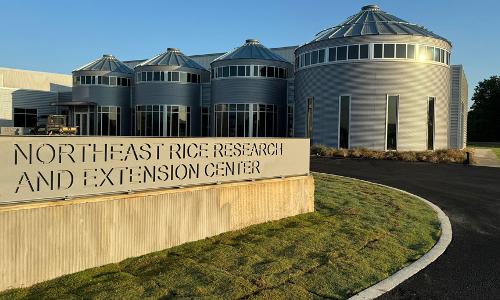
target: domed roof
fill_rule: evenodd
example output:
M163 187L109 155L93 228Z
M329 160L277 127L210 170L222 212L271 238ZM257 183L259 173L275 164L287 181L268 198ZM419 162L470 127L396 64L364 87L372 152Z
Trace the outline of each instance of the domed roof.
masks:
M100 58L74 70L73 72L84 71L103 71L128 74L133 74L133 70L112 55L106 54Z
M139 64L135 67L146 66L175 66L189 68L197 69L206 70L204 67L197 63L193 60L182 53L179 49L175 48L167 48L167 51L158 55Z
M380 10L379 6L375 5L368 5L363 7L360 12L350 17L345 21L337 26L326 29L318 33L311 42L338 38L369 35L415 35L435 38L446 41L451 44L449 41L444 38L417 24L411 23Z
M288 61L279 55L273 52L261 44L258 40L254 39L247 39L245 43L241 46L221 56L213 61L219 61L239 59L248 59L271 60L285 62L289 63Z

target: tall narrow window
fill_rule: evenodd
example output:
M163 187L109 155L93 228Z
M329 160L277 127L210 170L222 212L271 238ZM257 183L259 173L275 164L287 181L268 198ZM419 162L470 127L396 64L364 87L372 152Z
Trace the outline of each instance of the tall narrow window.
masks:
M435 98L433 97L429 97L428 100L428 104L427 125L427 149L430 150L434 150L434 145L435 125L434 127L435 121Z
M339 96L339 121L338 142L339 148L348 149L349 147L349 138L350 116L350 96Z
M387 105L386 128L386 150L396 150L397 148L398 112L398 108L399 96L395 95L396 96L387 96Z
M314 100L312 97L308 97L310 98L307 98L307 118L306 123L307 121L306 127L306 137L311 139L311 145L312 143L313 123L313 104Z
M294 135L294 105L292 104L288 104L287 111L287 129L288 137L293 137Z

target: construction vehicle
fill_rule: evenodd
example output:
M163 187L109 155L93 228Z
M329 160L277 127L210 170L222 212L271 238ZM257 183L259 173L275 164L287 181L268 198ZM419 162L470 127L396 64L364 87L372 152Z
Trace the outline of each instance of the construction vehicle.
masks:
M31 134L40 135L77 135L77 127L71 127L67 126L67 116L63 115L49 115L47 118L47 123L44 125L40 125L32 129Z

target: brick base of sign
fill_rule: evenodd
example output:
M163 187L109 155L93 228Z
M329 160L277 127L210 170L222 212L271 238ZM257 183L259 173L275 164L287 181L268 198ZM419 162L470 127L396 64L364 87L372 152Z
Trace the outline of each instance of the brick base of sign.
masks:
M107 196L100 196L62 201L0 206L0 290L26 286L67 274L102 265L118 262L127 258L141 255L238 229L251 225L314 211L314 181L311 175L285 178L202 186L178 189L168 189L137 193Z

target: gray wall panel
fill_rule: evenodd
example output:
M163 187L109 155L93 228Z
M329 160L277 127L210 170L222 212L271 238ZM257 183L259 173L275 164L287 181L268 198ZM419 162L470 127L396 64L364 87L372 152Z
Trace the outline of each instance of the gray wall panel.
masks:
M450 120L449 124L450 132L450 147L461 149L466 147L467 135L467 123L468 101L468 91L467 80L462 65L453 65L451 68L451 90L450 113Z

